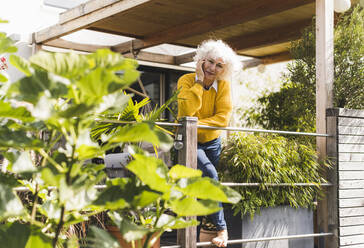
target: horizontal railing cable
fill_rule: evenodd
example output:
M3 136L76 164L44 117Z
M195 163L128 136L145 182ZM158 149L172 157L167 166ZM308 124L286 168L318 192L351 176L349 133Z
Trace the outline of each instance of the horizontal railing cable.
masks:
M198 128L205 129L221 130L230 131L251 132L272 133L279 134L298 135L309 136L326 137L330 137L332 136L328 134L316 133L311 133L301 132L287 131L275 130L257 129L246 128L236 127L218 127L202 125L197 125ZM132 124L137 122L135 121L125 121L110 119L97 119L96 121L107 123L126 124ZM165 122L155 122L156 125L165 126L169 126L180 127L183 125L179 123Z
M308 238L331 236L335 235L332 233L313 233L315 234L311 234L291 235L285 236L271 237L255 238L249 239L245 239L230 240L226 243L228 244L237 244L253 242L261 242L277 240L301 239ZM198 247L208 246L212 245L212 242L199 242L195 245ZM174 245L170 246L161 246L161 248L180 248L183 246L179 245Z
M260 186L277 187L321 187L319 186L325 187L329 187L333 185L330 183L323 183L319 184L315 183L268 183L241 183L223 182L222 185L232 187L256 187ZM17 192L21 192L30 191L28 187L16 187L13 189ZM106 189L108 185L95 185L94 188L97 189ZM50 190L55 190L56 188L55 186L51 186L46 189Z
M334 185L330 183L241 183L225 182L220 183L225 186L234 187L253 187L260 186L279 187L291 187L289 186L296 187L316 187L314 186L321 187L319 186L325 187L329 187Z
M134 124L139 122L133 121L125 121L113 119L96 119L96 121L104 123L108 123L123 124ZM179 127L183 125L179 123L165 122L153 122L157 125L162 126L172 126Z
M297 135L310 136L327 137L331 137L331 135L318 133L310 133L302 132L284 131L276 130L256 129L245 128L233 127L215 127L203 125L197 125L198 128L206 129L221 130L231 131L250 132L254 132L271 133L282 134Z
M16 187L13 189L17 192L24 192L29 191L31 190L27 187L25 187L19 186L21 187ZM97 189L106 189L107 187L107 185L95 185L94 188ZM47 190L54 190L58 188L54 186L49 186L48 188L47 186Z

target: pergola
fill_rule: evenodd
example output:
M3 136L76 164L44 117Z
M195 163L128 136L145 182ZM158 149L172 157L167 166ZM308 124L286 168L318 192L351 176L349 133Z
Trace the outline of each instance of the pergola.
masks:
M310 24L315 13L315 0L198 0L177 0L173 1L167 0L92 0L60 14L58 24L35 33L33 43L85 51L93 51L101 47L95 45L88 45L69 42L60 37L82 29L88 29L135 38L133 40L109 47L113 50L129 56L133 53L141 60L177 65L192 61L193 53L183 54L178 56L150 53L143 51L144 48L152 47L165 43L180 45L188 47L195 47L203 40L210 38L217 38L222 39L228 43L241 55L249 56L257 59L249 61L248 66L253 66L260 63L267 64L291 59L288 51L290 42L299 38L302 29Z
M140 60L176 65L192 61L194 52L175 56L147 52L143 49L167 43L189 47L195 47L202 41L209 38L223 39L235 49L239 55L250 56L252 60L247 61L245 66L249 67L257 65L289 60L289 44L300 37L301 30L312 22L312 18L316 14L316 54L317 94L316 98L317 106L317 133L326 133L326 109L332 107L333 61L333 27L334 23L333 0L194 0L92 0L60 14L59 20L57 24L33 34L32 43L37 47L45 45L89 52L106 47L130 57L136 57ZM82 29L87 29L130 37L132 40L111 46L102 46L87 44L82 44L66 41L61 37ZM320 208L335 200L336 192L327 191L327 200L322 202L319 208L318 230L326 230L333 225L331 216L335 214L335 209L329 209L329 215ZM322 159L326 154L326 138L317 138L317 148ZM325 247L336 247L338 244L331 244L327 241Z

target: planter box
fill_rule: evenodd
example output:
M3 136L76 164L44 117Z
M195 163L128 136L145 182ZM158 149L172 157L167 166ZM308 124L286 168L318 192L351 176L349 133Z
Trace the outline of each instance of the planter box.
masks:
M106 228L108 231L110 233L117 239L120 245L120 247L125 248L131 248L133 247L132 243L128 243L127 240L126 242L120 233L117 227L113 226L106 226ZM145 237L144 239L135 241L135 247L138 248L143 246L145 242ZM153 244L151 247L152 248L160 248L160 238L158 238Z
M225 206L225 217L227 222L229 234L229 239L250 239L263 237L286 236L290 235L309 234L313 234L313 214L312 210L300 208L296 209L289 206L282 206L271 208L267 208L261 209L260 215L256 214L253 220L251 220L250 216L245 216L242 220L239 215L233 217L233 211L229 206ZM232 248L310 248L314 248L314 243L313 238L305 238L307 239L280 240L261 242L255 242L232 245L228 246Z

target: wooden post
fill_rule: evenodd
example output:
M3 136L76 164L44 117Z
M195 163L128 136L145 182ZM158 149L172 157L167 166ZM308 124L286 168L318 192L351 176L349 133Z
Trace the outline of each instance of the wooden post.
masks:
M183 145L182 149L178 151L178 163L187 167L196 169L197 167L197 117L182 117L178 122L184 126L179 128L178 134L182 134ZM195 226L193 227L189 227L185 229L179 229L177 233L177 243L183 248L196 248L196 240L197 231ZM188 219L197 218L195 217L188 217Z
M333 0L316 0L316 131L319 133L327 133L326 128L326 109L333 107L333 97L334 65L333 61L334 57L333 48L333 27L334 23L333 8ZM317 211L317 227L319 232L328 232L328 201L330 196L326 194L326 195L323 199L319 201ZM320 162L325 159L327 155L326 146L326 137L317 137L317 149ZM320 248L326 247L329 248L333 248L335 247L330 247L328 241L330 237L324 239L320 240L319 245ZM323 176L330 180L328 172L326 171Z

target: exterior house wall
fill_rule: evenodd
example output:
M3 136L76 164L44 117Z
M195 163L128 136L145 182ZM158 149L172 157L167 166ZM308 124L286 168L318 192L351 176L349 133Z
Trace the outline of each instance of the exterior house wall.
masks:
M334 109L329 109L326 115L330 118L335 118L337 136L336 134L337 154L336 158L337 168L337 194L338 196L337 203L338 233L337 231L339 246L341 248L357 248L364 247L364 110Z

